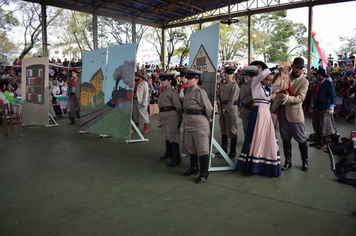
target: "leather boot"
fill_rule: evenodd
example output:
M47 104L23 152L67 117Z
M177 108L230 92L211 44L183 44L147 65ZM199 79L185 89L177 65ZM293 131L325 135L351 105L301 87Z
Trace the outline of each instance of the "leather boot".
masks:
M198 165L198 156L195 154L190 154L190 166L188 170L182 175L184 176L188 176L193 175L191 174L197 175L199 170Z
M147 134L149 131L149 123L145 123L144 125L144 129L143 134Z
M231 139L230 153L228 155L231 159L236 157L236 149L237 137L235 137Z
M317 147L318 145L322 145L323 143L323 138L319 136L316 136L316 141L313 143L309 144L309 146L313 147Z
M302 163L302 171L308 171L308 147L307 142L302 142L304 143L299 143L299 147L301 155Z
M80 115L78 111L76 111L76 118L80 118Z
M75 117L70 117L70 123L66 124L68 125L72 125L75 124Z
M321 145L318 145L317 148L323 150L328 149L330 141L330 137L329 136L325 136L321 139L323 140Z
M173 143L175 142L171 143L172 151L172 160L170 164L168 164L168 167L171 167L178 166L181 162L179 150L179 143Z
M137 127L138 129L139 127L139 123L135 123L135 124ZM135 132L136 132L135 128L133 126L132 131Z
M314 142L318 139L315 138L317 137L316 133L311 133L313 134L310 134L308 139L306 140L310 142Z
M285 163L283 167L280 169L283 171L285 171L292 167L292 160L291 162L292 155L291 144L291 140L283 140L283 147L285 159Z
M170 142L166 140L166 150L164 154L164 155L159 159L164 160L168 158L172 158L172 153L171 144Z
M224 153L227 153L228 140L228 136L224 135L222 135L222 146L221 144L222 149L226 152ZM215 153L218 154L220 154L220 152Z
M197 183L202 183L206 181L208 177L209 173L208 171L209 165L209 157L208 155L204 155L204 156L199 157L200 167L200 175L196 182Z

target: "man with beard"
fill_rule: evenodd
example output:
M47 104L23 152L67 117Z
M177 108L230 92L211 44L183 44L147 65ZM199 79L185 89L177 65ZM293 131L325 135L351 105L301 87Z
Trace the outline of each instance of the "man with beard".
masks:
M289 169L292 165L292 153L291 138L293 137L299 144L302 162L302 171L308 171L308 146L306 141L305 120L302 105L307 93L309 83L302 75L302 71L304 67L304 59L300 58L295 58L292 65L292 71L289 77L289 88L284 92L279 92L272 105L271 109L272 113L279 109L278 116L281 137L283 141L283 146L285 158L285 163L282 169L284 171Z
M147 107L148 105L149 94L148 83L143 79L145 79L141 74L139 71L135 72L135 82L133 99L133 107L132 116L133 120L137 127L139 127L139 123L144 123L144 129L143 133L145 134L149 132L149 119Z

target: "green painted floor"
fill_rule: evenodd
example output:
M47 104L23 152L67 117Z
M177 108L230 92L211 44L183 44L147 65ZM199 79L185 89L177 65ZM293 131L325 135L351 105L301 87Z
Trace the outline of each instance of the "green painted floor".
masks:
M0 232L0 236L39 236L140 235L243 235L313 235L356 235L356 188L339 183L331 170L329 155L314 148L309 148L309 159L310 171L301 172L301 162L297 143L293 140L293 167L279 178L256 175L246 175L231 171L211 172L207 182L199 185L194 183L196 176L185 177L181 175L189 168L189 159L184 159L178 167L171 168L165 167L170 161L162 161L158 158L163 154L164 138L162 129L158 128L158 116L151 116L150 133L144 135L150 142L132 143L126 145L123 140L108 138L103 139L93 134L78 134L78 126L67 126L68 119L64 118L59 119L59 127L46 128L38 126L22 128L20 133L16 130L7 137L0 136ZM342 137L349 136L355 125L339 118L336 122L338 130ZM239 120L239 136L237 149L241 149L243 141L241 121ZM224 160L219 156L212 160L214 166L224 165ZM312 133L311 118L307 115L307 134ZM220 141L220 135L216 135L216 140ZM133 139L139 137L134 133Z

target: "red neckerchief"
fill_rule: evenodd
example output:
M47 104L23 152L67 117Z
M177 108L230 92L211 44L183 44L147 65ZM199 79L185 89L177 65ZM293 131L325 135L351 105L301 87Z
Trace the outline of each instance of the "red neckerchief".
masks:
M161 94L164 90L164 86L161 86L160 92Z
M289 81L289 86L287 90L285 91L291 96L297 97L295 96L297 96L292 89L291 84Z
M182 86L180 86L178 90L179 90L179 92L183 89L187 87L187 82L184 82Z
M75 87L75 83L77 83L75 81L77 77L73 78L72 77L71 86L71 87Z
M321 84L325 79L325 77L323 80L319 82L320 81L316 81L316 86L314 90L314 99L318 98L317 97L318 90Z
M137 90L137 86L144 80L140 79L140 81L136 83L134 90L134 94L136 94Z

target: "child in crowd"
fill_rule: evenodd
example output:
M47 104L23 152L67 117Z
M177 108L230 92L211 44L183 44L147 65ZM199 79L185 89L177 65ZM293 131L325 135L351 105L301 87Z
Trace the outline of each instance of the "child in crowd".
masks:
M347 121L355 120L355 118L356 104L355 100L350 100L349 103L349 110L347 118Z

